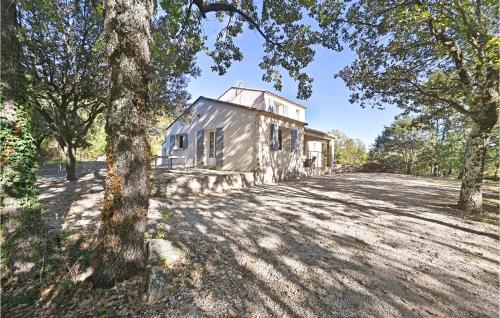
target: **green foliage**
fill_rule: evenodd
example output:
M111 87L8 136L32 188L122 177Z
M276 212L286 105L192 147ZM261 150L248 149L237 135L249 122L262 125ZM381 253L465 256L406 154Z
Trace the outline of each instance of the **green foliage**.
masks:
M264 55L259 65L263 72L262 80L272 82L276 90L282 90L281 72L286 71L290 77L298 82L298 90L297 97L302 99L307 98L311 95L312 83L313 79L303 70L313 61L315 53L313 46L321 43L326 36L310 25L310 17L325 16L324 9L320 8L315 1L267 1L263 3L255 1L227 2L216 3L204 1L195 1L191 2L176 0L162 0L160 4L166 15L160 18L164 37L182 45L177 50L182 46L182 63L193 62L197 52L204 52L211 57L214 63L211 69L221 75L225 74L234 61L240 61L244 58L244 54L235 41L240 34L245 31L245 26L260 33L264 39L263 47ZM221 27L213 43L208 41L212 36L207 36L203 29L203 20L211 13L215 14ZM331 37L328 43L328 47L336 50L341 50L338 39Z
M351 100L365 106L384 107L385 104L394 104L404 109L419 111L428 108L444 108L456 110L476 122L487 121L491 128L498 117L498 112L493 110L491 118L481 118L480 113L489 112L495 105L494 92L498 85L498 60L499 56L497 26L498 1L484 1L478 2L470 1L426 2L408 2L394 3L383 1L344 2L336 11L330 11L333 17L331 22L323 27L325 32L338 28L351 49L356 52L357 58L353 63L338 73L352 91Z
M491 138L485 160L485 178L495 180L499 180L500 156L500 135L499 126L497 125L493 130L492 138Z
M0 121L0 151L2 158L2 163L5 167L2 172L0 183L2 193L15 200L19 204L23 205L36 203L37 188L35 184L38 167L37 166L38 157L32 132L31 120L29 114L30 109L27 103L23 105L16 105L15 110L16 123L14 128L5 120Z
M169 116L154 116L151 120L151 125L149 129L148 135L151 152L153 156L161 153L161 146L165 140L165 132L167 128L173 121L173 117Z
M162 222L164 223L168 223L168 222L170 218L170 209L167 207L165 207L162 213Z
M106 138L104 116L100 114L96 119L94 123L88 133L88 137L86 139L85 146L81 149L80 153L80 157L86 160L94 160L106 154Z
M27 90L25 72L21 59L23 55L19 44L17 22L14 17L18 15L16 5L6 1L2 5L2 47L1 54L2 64L1 75L2 81L0 91L0 115L0 154L2 169L0 177L0 189L1 199L0 206L7 204L17 204L29 207L37 204L37 192L36 181L38 157L36 153L35 141L33 136L32 115L32 105L28 102L26 94Z
M28 97L33 106L37 111L37 128L48 128L71 163L76 148L84 147L87 133L91 128L97 116L105 110L106 79L106 62L102 34L102 17L90 1L73 2L61 1L44 1L42 6L39 1L28 0L20 2L20 9L22 17L20 32L21 44L26 55L24 62L27 66L27 73L29 82Z
M367 157L367 153L366 148L364 144L361 140L348 137L345 134L338 130L333 130L328 133L333 136L334 136L335 142L334 154L336 163L345 164L362 164L366 162Z
M389 104L397 106L409 113L455 112L463 116L464 124L471 126L468 130L470 147L464 147L465 166L459 203L459 207L466 210L480 211L481 180L483 176L484 145L498 121L499 115L499 49L498 20L499 2L494 0L478 1L469 0L459 1L387 1L383 0L357 1L330 0L318 4L326 11L318 20L324 33L336 37L340 36L356 55L353 62L335 75L343 79L351 92L350 101L361 105L382 108ZM405 171L411 174L419 157L422 163L430 156L420 152L421 147L416 147L411 152L399 156L405 163ZM437 159L432 172L436 171ZM327 36L325 46L330 44Z
M401 173L424 175L445 176L453 175L458 176L462 175L464 158L463 157L468 127L456 117L430 120L426 122L425 118L404 116L397 119L378 136L373 148L369 153L369 159L380 162L389 171ZM499 155L500 149L497 136L490 141L485 162L485 175L489 178L498 178Z
M155 231L153 234L153 238L160 239L165 239L167 234L166 228L159 226Z

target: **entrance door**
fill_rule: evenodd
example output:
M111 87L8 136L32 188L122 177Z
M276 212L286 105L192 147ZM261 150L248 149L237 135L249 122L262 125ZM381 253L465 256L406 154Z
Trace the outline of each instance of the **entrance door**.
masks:
M214 166L216 165L216 161L215 142L215 131L209 131L208 145L208 149L207 156L208 154L207 162L208 166Z

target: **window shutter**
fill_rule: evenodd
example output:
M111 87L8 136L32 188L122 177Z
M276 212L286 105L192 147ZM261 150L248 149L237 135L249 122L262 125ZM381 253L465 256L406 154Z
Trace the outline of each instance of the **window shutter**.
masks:
M203 166L204 158L204 130L198 130L197 133L196 146L197 162L197 166Z
M188 139L188 133L183 134L184 138L183 136L184 141L183 139L184 144L183 145L183 149L188 149L188 144L189 146Z
M216 128L215 135L215 139L216 161L216 167L220 168L221 167L223 166L223 152L224 148L223 135L223 127L218 127L220 128Z
M276 151L277 150L278 150L279 145L279 141L278 132L279 128L277 125L273 124L271 124L271 149Z
M175 135L170 135L169 138L169 150L172 150L173 149L175 145L175 141L176 137Z
M292 129L291 132L291 150L292 152L296 152L298 147L297 146L297 129Z

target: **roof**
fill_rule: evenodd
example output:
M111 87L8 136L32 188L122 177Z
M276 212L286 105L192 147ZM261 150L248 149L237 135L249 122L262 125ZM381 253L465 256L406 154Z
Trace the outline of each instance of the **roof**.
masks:
M320 136L327 139L335 139L331 135L322 131L321 131L307 127L305 127L305 134L310 134Z
M252 107L250 107L234 103L223 101L216 99L209 98L202 96L200 96L190 107L200 100L201 99L202 99L219 103L231 106L242 108L248 110L255 111L267 116L279 119L296 123L302 124L305 126L309 125L305 122L304 122L285 116L264 110Z
M223 93L219 98L221 97L228 92L228 91L232 89L236 89L252 91L256 91L266 93L275 97L283 100L290 103L305 109L307 107L291 100L283 97L267 90L262 89L258 89L242 87L238 87L232 86Z
M214 102L227 105L244 109L261 113L261 114L275 118L284 120L296 123L302 124L305 126L309 125L305 122L299 121L289 117L284 116L267 111L259 109L238 104L219 100L206 97L200 96L176 118L166 129L167 130L181 117L191 109L197 102L201 100L205 100Z

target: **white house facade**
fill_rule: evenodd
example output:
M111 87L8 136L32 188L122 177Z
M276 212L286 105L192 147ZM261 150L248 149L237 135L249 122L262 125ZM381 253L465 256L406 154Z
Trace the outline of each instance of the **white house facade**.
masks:
M232 87L217 99L200 97L177 119L167 128L165 141L160 152L165 165L170 158L182 158L188 167L194 167L236 171L255 171L265 181L277 181L301 176L308 169L316 169L333 165L333 139L325 133L308 128L305 121L306 111L305 107L267 91L237 87Z

